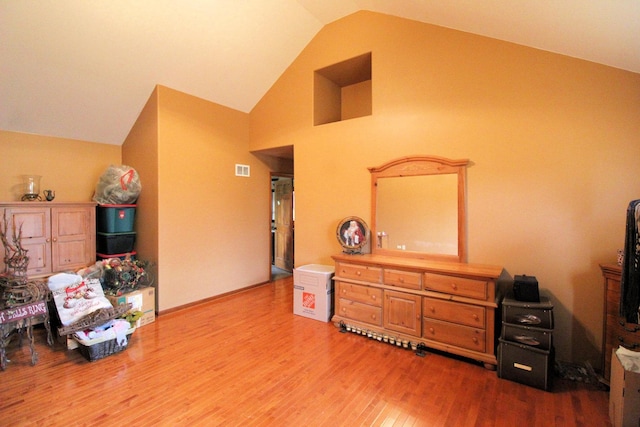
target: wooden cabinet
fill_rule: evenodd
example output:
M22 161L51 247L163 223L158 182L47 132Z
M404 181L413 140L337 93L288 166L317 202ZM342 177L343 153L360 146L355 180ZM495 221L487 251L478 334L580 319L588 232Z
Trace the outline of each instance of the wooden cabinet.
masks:
M602 365L602 369L603 375L606 380L610 380L612 350L617 348L621 345L637 352L640 348L640 325L627 323L624 318L620 314L621 290L620 284L621 278L621 267L616 264L603 264L601 267L604 279L604 303Z
M403 292L384 290L384 315L383 320L385 329L398 332L420 338L422 329L422 317L421 296Z
M497 364L495 347L496 337L496 311L500 297L498 281L504 271L502 267L396 257L373 254L359 255L340 254L333 257L336 264L335 273L336 290L335 315L332 320L337 326L343 323L388 336L481 361L488 368L495 368Z
M17 232L21 226L22 237L21 241L24 248L28 250L29 263L27 273L30 277L43 276L62 271L69 271L76 270L93 263L96 259L95 226L95 203L89 202L83 203L37 202L16 202L14 203L0 203L3 216L7 221L9 237L11 236L14 224ZM4 253L0 265L4 272Z

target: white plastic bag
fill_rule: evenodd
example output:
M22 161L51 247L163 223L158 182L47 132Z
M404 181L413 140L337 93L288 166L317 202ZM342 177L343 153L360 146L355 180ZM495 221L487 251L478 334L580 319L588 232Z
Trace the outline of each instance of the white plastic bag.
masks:
M100 178L94 193L93 200L100 204L132 204L136 202L141 191L141 185L139 175L135 169L126 165L110 165Z

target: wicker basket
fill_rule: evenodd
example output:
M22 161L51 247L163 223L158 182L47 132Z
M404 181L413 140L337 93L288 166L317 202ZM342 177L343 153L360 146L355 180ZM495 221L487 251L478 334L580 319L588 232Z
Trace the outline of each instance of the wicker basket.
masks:
M78 343L78 348L81 354L90 362L101 359L110 355L118 353L126 349L132 335L136 328L130 328L127 332L127 343L121 346L117 343L117 339L114 337L107 337L90 340L83 340L78 338L74 338Z

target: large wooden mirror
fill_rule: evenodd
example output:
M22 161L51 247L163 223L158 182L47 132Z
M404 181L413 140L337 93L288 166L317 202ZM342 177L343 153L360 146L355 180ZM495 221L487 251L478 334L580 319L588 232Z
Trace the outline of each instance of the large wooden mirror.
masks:
M468 160L453 160L431 156L413 156L400 158L376 167L370 168L372 189L372 252L376 254L465 262L467 257L466 228L466 168Z

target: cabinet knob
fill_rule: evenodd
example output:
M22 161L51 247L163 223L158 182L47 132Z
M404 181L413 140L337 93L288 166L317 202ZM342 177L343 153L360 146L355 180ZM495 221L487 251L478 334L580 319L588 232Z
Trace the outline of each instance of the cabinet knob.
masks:
M376 315L375 314L371 316L372 320L377 320Z
M431 313L435 313L435 308L434 306L430 306L429 309L429 310Z
M357 276L361 276L361 272L359 271L357 271L356 274Z
M478 339L477 337L473 337L472 341L476 344L478 343Z
M429 331L432 335L434 333L434 329L435 328L431 327L430 326Z
M376 300L376 295L371 295L371 298L374 300Z
M453 290L457 290L457 286L454 282L453 284L452 282L451 287Z
M473 319L477 321L479 318L477 314L473 314Z
M404 278L402 277L400 277L399 280L400 283L404 283Z

